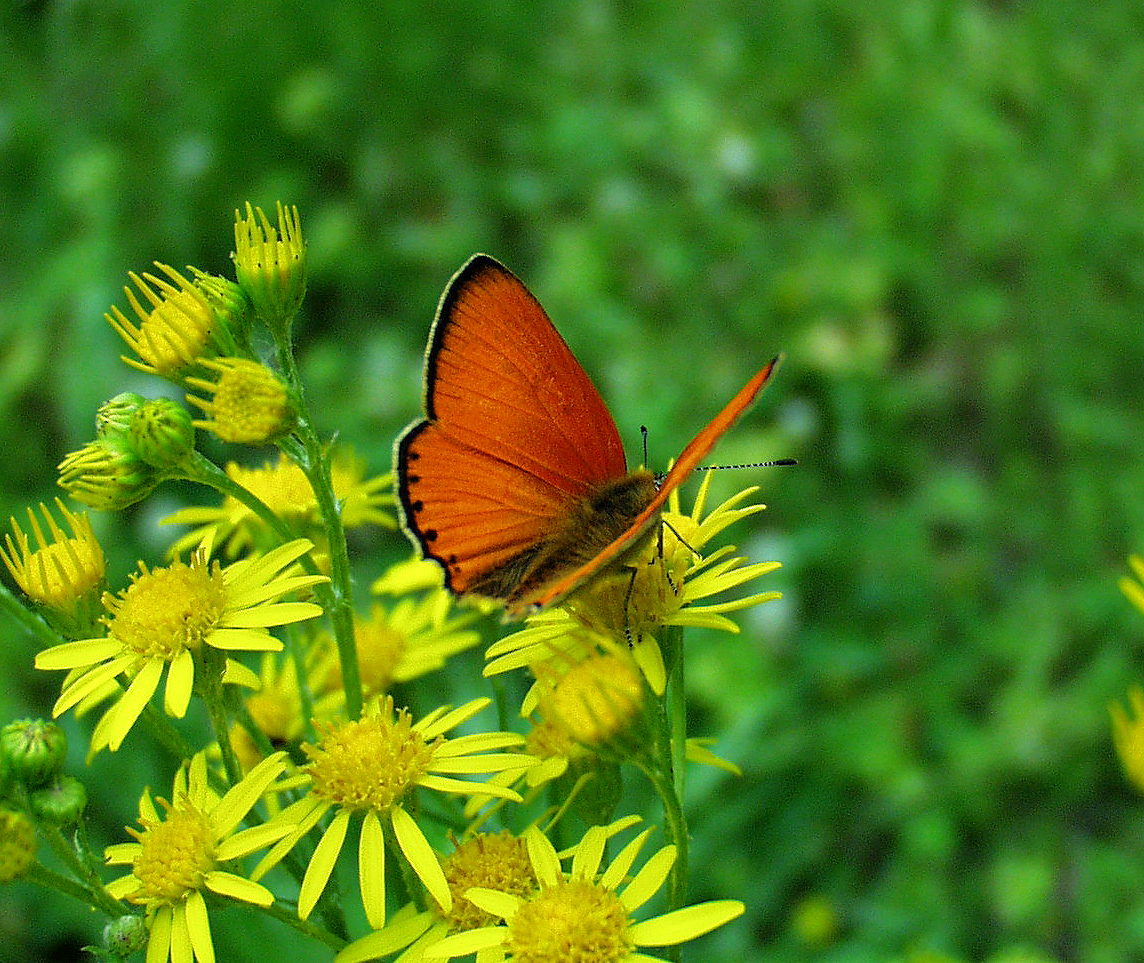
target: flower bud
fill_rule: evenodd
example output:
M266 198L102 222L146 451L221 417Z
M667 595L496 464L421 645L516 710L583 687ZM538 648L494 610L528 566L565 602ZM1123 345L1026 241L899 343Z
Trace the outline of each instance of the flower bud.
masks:
M145 946L148 940L148 930L143 915L127 914L114 919L106 925L103 931L104 947L107 953L116 958L127 959Z
M306 254L297 208L284 208L280 202L277 206L278 228L274 229L260 208L252 208L247 202L245 219L237 210L235 229L236 248L234 257L238 283L247 294L255 312L279 339L287 337L291 323L304 297L306 286Z
M67 741L63 729L56 723L38 719L11 722L0 730L0 757L5 773L30 789L35 789L47 783L60 772L67 750Z
M287 387L275 372L260 363L242 358L221 358L204 362L204 366L218 373L215 381L194 377L187 378L187 384L210 394L210 398L205 400L191 395L186 396L189 402L202 410L208 418L192 422L194 426L210 431L224 441L233 443L260 444L270 442L291 430L295 422Z
M129 447L137 456L149 465L161 471L176 469L185 464L194 450L194 429L190 412L177 402L168 398L158 398L144 403L133 414L127 441Z
M22 875L32 863L35 857L37 843L34 825L24 814L12 810L0 809L0 883L10 881Z
M143 461L121 442L101 439L67 455L58 467L60 475L57 483L79 502L100 510L118 510L142 500L155 488L160 478L153 468Z
M129 431L132 419L137 409L145 403L144 397L134 392L123 392L102 404L96 413L96 439L114 442L123 438Z
M28 797L29 808L36 817L48 822L61 825L70 825L78 822L84 811L87 803L86 787L79 780L67 775L60 775L50 783L30 793Z
M249 297L241 286L225 277L204 272L192 266L190 270L194 279L193 284L203 295L214 310L220 322L220 329L228 334L229 343L223 347L220 354L233 354L236 343L247 344L253 321L252 309Z

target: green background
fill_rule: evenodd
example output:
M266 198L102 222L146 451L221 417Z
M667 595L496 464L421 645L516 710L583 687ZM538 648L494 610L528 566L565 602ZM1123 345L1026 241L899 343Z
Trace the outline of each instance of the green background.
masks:
M423 343L443 283L473 250L500 257L532 286L610 404L632 455L647 423L652 466L661 466L777 350L788 358L758 405L718 448L720 462L797 456L799 468L723 473L721 491L760 484L771 509L728 535L753 557L785 563L766 583L786 597L746 615L739 637L688 636L694 725L745 770L741 781L699 775L693 782L694 898L742 898L748 911L690 956L708 961L835 961L1044 958L1102 963L1144 958L1144 801L1126 784L1110 746L1106 705L1139 679L1144 621L1116 589L1128 552L1144 549L1144 453L1139 420L1144 362L1144 15L1135 2L628 2L262 3L4 2L0 38L0 518L54 494L54 464L92 436L94 408L119 390L162 391L117 360L122 346L102 318L127 276L156 260L228 273L235 206L298 204L312 267L298 346L316 416L383 472L395 433L418 412ZM0 891L0 959L72 959L101 921L19 885ZM168 784L170 766L144 749L98 758L85 778L111 839L119 839L144 783ZM159 560L167 539L154 523L191 492L164 491L138 510L97 520L120 588L137 557ZM7 626L1 716L47 713L59 680L30 672L31 641ZM234 911L213 916L218 945L252 938ZM277 941L296 959L311 959L290 932L269 927L252 959ZM805 919L825 905L837 927L817 938ZM80 725L71 772L83 775Z

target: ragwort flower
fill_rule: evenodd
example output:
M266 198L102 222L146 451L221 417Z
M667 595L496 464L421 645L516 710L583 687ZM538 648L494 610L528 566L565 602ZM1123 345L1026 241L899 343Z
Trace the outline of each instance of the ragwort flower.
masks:
M121 675L127 688L96 726L92 736L91 753L106 747L117 750L158 687L164 671L168 672L163 707L169 715L181 718L187 709L195 679L195 666L207 647L222 651L277 651L283 646L267 629L319 616L321 607L309 602L279 601L285 595L324 580L323 576L292 574L293 563L312 547L310 542L299 538L259 558L235 562L225 568L209 561L205 549L197 550L188 564L177 560L169 566L148 570L143 564L132 585L117 596L104 595L106 636L58 645L40 652L35 659L36 668L72 670L53 711L56 717ZM252 673L228 659L222 681L248 681Z
M149 936L146 963L191 963L215 963L205 893L266 907L274 901L274 895L261 885L228 869L229 863L272 844L290 829L285 824L265 823L240 831L238 827L287 766L285 752L265 759L221 798L209 786L205 754L198 753L176 773L170 802L161 798L157 809L148 790L143 793L139 806L141 830L127 829L137 842L112 845L104 851L108 865L130 865L131 872L107 886L110 895L144 907Z
M475 775L528 766L532 760L519 754L498 751L522 744L520 735L504 732L482 733L446 739L443 734L470 719L492 701L478 698L456 709L441 707L414 724L408 710L395 711L392 696L373 704L361 720L318 724L319 744L302 746L310 761L302 768L308 784L305 796L282 811L279 818L297 827L270 851L254 872L259 879L329 812L334 813L307 867L298 900L299 917L307 919L324 891L345 842L352 815L362 814L359 847L359 880L363 904L370 924L379 930L385 923L385 889L386 835L395 841L406 861L444 912L451 910L452 896L436 855L406 807L415 789L465 795L481 792L520 799L514 791L453 777L458 774Z
M530 860L540 887L531 895L521 895L491 888L473 887L466 895L479 908L502 919L503 923L451 935L425 948L424 959L449 959L477 952L482 963L546 963L557 960L582 960L594 963L632 963L657 959L640 951L644 948L674 946L702 935L742 915L745 904L735 900L715 900L683 908L639 922L632 915L653 897L666 880L676 859L676 848L668 844L652 856L634 876L629 873L651 830L646 830L624 847L606 869L600 870L609 829L594 825L571 851L571 868L566 872L554 847L538 829L532 826L525 834Z

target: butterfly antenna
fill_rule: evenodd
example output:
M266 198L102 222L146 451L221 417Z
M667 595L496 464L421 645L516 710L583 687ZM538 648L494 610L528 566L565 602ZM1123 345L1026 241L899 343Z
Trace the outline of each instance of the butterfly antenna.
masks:
M733 469L735 470L746 469L794 466L798 464L797 460L792 458L784 458L780 459L753 463L729 464L698 466L694 471L725 470Z
M641 425L640 430L642 439L643 459L642 464L646 467L648 464L648 439L649 431L646 425Z

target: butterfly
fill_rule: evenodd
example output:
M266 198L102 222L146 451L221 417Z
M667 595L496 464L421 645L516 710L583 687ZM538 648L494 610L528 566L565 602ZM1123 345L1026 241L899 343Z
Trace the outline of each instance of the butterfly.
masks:
M452 594L500 600L509 618L519 618L561 600L622 559L654 527L668 498L756 397L774 373L779 357L766 364L684 449L664 478L642 468L629 472L618 429L601 396L534 296L514 274L492 257L476 253L455 273L442 294L425 353L424 416L407 427L395 445L395 468L404 529L424 557L440 564Z

